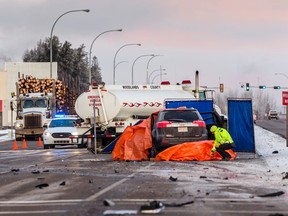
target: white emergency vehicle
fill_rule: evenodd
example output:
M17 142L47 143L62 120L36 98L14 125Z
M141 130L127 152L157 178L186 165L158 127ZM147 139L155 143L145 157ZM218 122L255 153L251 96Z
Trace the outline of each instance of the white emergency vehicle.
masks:
M87 143L87 139L80 139L75 138L77 135L78 136L80 132L82 134L86 132L84 130L80 130L80 128L76 129L76 125L80 123L80 119L75 116L67 116L60 114L56 114L43 134L43 143L44 149L55 148L55 146L60 145L58 146L69 145L77 145L78 147L79 148L86 147Z

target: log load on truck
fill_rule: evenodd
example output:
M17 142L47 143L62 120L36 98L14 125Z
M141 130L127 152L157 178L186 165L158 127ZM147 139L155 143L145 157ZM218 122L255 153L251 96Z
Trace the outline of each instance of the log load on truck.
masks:
M46 126L48 125L52 118L53 113L59 111L68 112L70 108L65 105L65 99L64 95L66 90L62 82L58 80L55 83L55 96L53 96L53 87L54 79L38 79L31 76L26 76L26 78L19 78L18 83L16 83L16 93L12 93L11 110L16 112L16 120L14 125L15 129L15 134L16 140L20 140L24 137L41 137Z
M117 85L93 84L87 91L83 93L76 99L75 108L76 113L92 127L95 118L96 128L97 145L101 147L105 146L123 132L126 127L134 125L138 122L149 117L152 113L166 107L165 106L165 100L172 99L196 99L205 100L207 97L205 89L198 89L197 93L193 88L190 81L183 81L181 85L171 85L167 83L164 83L160 85ZM91 128L91 133L95 132Z

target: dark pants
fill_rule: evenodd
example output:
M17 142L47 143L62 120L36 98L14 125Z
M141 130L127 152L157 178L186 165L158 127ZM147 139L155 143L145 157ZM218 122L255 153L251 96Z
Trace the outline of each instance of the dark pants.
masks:
M222 158L230 159L231 157L231 155L227 152L225 151L231 149L235 146L233 144L229 144L223 143L225 144L221 144L217 149L216 147L216 151L222 156Z

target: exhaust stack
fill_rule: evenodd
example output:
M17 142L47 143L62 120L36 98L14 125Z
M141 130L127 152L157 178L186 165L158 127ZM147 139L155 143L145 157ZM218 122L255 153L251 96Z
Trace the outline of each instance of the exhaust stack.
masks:
M199 99L199 71L196 71L195 74L195 95L196 99Z

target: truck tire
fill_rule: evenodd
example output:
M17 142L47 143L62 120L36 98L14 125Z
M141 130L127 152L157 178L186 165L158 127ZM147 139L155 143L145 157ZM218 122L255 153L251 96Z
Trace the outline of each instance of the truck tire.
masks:
M43 145L44 147L44 149L49 149L50 147L50 145Z
M85 144L78 144L77 147L80 148L84 148L85 146Z
M157 149L153 146L155 145L152 145L152 147L150 151L150 158L155 158L155 157L158 153Z
M16 136L16 141L22 141L22 136Z

